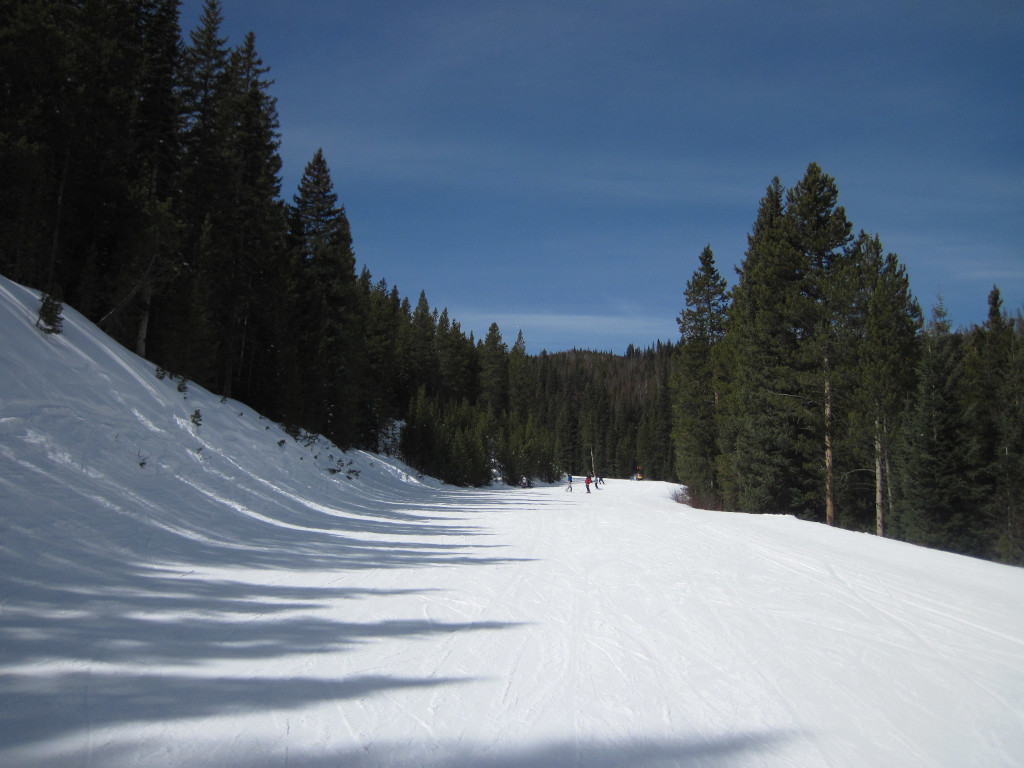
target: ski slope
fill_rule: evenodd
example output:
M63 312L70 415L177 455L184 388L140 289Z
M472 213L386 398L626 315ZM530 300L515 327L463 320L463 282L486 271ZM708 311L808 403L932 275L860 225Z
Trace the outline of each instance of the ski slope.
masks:
M295 440L245 406L164 377L66 307L63 335L46 337L34 328L38 295L0 278L0 764L6 768L191 766L215 768L382 766L485 768L732 766L1017 766L1024 757L1024 571L778 516L753 516L696 510L672 502L667 484L613 480L592 493L563 487L458 489L420 478L394 459Z

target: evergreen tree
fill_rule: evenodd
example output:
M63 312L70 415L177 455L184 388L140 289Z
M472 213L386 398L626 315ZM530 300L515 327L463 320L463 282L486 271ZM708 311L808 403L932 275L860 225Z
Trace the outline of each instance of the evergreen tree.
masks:
M138 224L141 209L135 192L139 183L135 162L136 112L143 56L143 34L137 2L87 0L72 4L74 64L72 87L69 92L68 131L62 170L64 219L60 224L59 272L64 298L91 319L101 318L110 306L113 283L131 246L129 239Z
M728 505L749 511L785 511L816 519L823 512L827 523L834 523L835 486L834 471L836 387L848 366L841 353L850 349L842 335L850 329L855 297L851 265L845 250L851 227L839 205L834 181L812 162L802 180L786 193L776 177L762 200L733 297L725 342L717 356L723 382L719 422L722 484Z
M241 386L243 396L250 400L255 370L269 363L274 332L267 310L281 295L278 279L284 260L285 211L280 201L280 160L276 99L269 94L271 82L264 78L268 71L256 51L254 37L250 31L241 46L231 53L229 70L232 84L230 112L234 120L231 141L232 194L226 241L228 273L222 275L226 292L218 301L224 312L222 358L219 362L223 381L221 392L233 397ZM354 283L354 265L349 287Z
M807 515L807 500L812 488L803 470L804 401L798 387L797 371L800 347L803 297L801 291L806 262L794 247L784 209L784 188L775 177L762 199L736 286L726 324L726 336L715 352L721 395L718 413L719 476L726 507L752 512L788 512Z
M400 401L401 384L396 340L402 332L405 319L401 312L401 302L397 290L390 290L386 280L382 279L372 286L369 270L364 268L360 277L360 287L365 296L363 302L365 307L363 348L368 385L369 411L367 422L360 443L374 450L384 450L388 447L381 442L399 416L405 404Z
M801 181L787 193L786 218L790 225L793 247L800 261L801 291L797 319L800 350L798 363L802 393L800 400L805 411L802 420L820 442L818 449L823 453L822 473L825 519L829 526L835 522L835 455L837 398L842 396L843 380L850 347L855 297L854 274L845 246L850 242L851 226L842 207L837 204L838 191L833 178L823 173L817 164L811 163ZM813 441L806 447L812 452L805 460L805 466L813 466Z
M1019 313L1010 326L1012 331L1006 349L1006 363L998 393L999 411L999 438L994 462L995 488L990 507L990 517L994 526L996 537L994 555L1004 562L1024 566L1024 318Z
M555 428L555 447L556 461L561 471L571 474L578 474L583 466L579 459L579 428L577 408L576 404L565 396L564 392L559 399L560 407L557 413ZM632 463L635 453L635 433L629 447L629 462Z
M432 468L433 457L436 456L433 437L435 422L425 386L420 386L408 407L405 426L401 434L400 450L403 458L412 466L428 473Z
M980 520L975 523L975 529L984 529L979 547L986 556L995 556L1013 563L1020 560L1021 497L1024 486L1021 457L1022 390L1021 386L1020 335L1015 329L1015 323L1005 314L999 289L994 286L989 295L989 310L986 322L967 336L965 354L966 419L970 429L971 457L978 469L970 478L974 490L983 497L984 524Z
M412 312L411 319L404 342L404 365L412 382L426 384L429 393L434 394L438 389L438 370L437 349L435 341L437 330L437 312L432 312L424 292L421 291L416 307Z
M645 477L652 480L668 481L675 478L671 412L672 408L672 396L669 384L670 366L655 369L655 385L650 397L645 399L641 413L637 434L637 463L645 468ZM599 460L598 467L606 466L607 462L603 456L605 452L610 453L610 449L605 450Z
M64 175L66 146L72 132L69 122L71 93L80 85L72 39L77 27L69 17L73 3L48 0L4 3L0 12L0 92L4 93L0 103L0 178L0 272L14 280L38 287L48 286L53 239L58 222L57 190Z
M269 91L271 85L250 33L236 50L229 50L220 29L223 19L219 0L206 0L199 26L191 34L191 44L184 49L180 96L183 113L181 191L183 267L158 308L173 324L162 332L169 342L166 354L173 368L184 370L204 385L233 396L237 387L254 387L254 370L270 362L275 333L273 320L262 310L277 298L283 265L284 210L279 200L280 189L276 102Z
M465 399L475 402L477 372L476 367L476 350L463 333L459 322L450 320L446 308L440 315L437 325L435 358L437 362L439 392L442 398L449 401L459 402Z
M302 305L303 325L295 329L295 346L302 354L301 365L309 371L303 397L306 404L303 415L310 428L327 436L343 448L351 446L360 434L365 370L363 366L363 304L357 279L350 227L344 208L339 204L322 150L318 150L306 167L290 212L290 224L295 280L291 301Z
M726 283L715 267L713 252L708 244L700 255L700 267L686 284L685 306L678 320L681 340L673 365L672 386L674 391L673 410L676 473L686 486L693 503L707 507L715 507L720 503L715 471L717 452L717 431L715 421L716 400L712 362L712 350L723 339L727 307Z
M479 383L480 401L483 407L491 409L496 416L508 408L508 349L502 338L499 327L496 323L492 323L485 338L478 346L480 365Z
M128 236L124 255L112 282L113 304L99 322L100 326L133 347L137 355L146 356L153 298L181 266L177 257L180 223L176 213L180 148L181 109L178 95L178 82L181 65L181 43L177 0L142 0L138 3L141 50L135 101L131 173L131 194L137 210L138 221L133 223L134 232Z
M182 235L182 268L153 311L167 322L154 330L162 343L160 354L170 369L186 372L193 379L214 390L224 383L218 375L218 359L223 359L222 345L226 318L231 308L220 305L236 282L226 241L230 236L232 187L231 148L232 131L230 54L221 31L223 16L219 0L205 0L198 27L190 32L190 44L183 49L180 95L183 121L180 211L185 226Z
M898 454L898 476L899 494L893 522L894 532L899 538L915 543L965 554L975 554L973 517L978 507L968 479L972 473L963 407L964 385L964 351L962 338L952 332L944 307L940 300L924 333L922 355L918 370L918 383Z
M520 419L525 419L527 415L534 410L533 395L533 384L530 373L525 341L521 329L515 342L508 355L508 371L509 403L510 411Z
M870 454L874 480L875 533L880 536L885 535L886 510L892 507L891 457L894 437L898 434L903 407L913 390L915 383L918 336L922 323L920 307L910 292L908 276L895 254L884 254L879 236L869 237L863 230L851 246L851 257L859 266L862 281L864 312L862 335L855 360L859 377L856 383L858 418L853 420L852 428L855 433L871 436Z
M63 330L63 318L62 316L63 306L61 302L49 293L43 292L41 299L41 304L36 324L37 328L47 334L60 334Z

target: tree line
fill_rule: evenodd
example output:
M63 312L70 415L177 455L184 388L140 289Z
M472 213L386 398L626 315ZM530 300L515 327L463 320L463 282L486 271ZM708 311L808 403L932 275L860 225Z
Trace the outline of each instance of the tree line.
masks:
M700 266L686 285L684 308L679 318L681 339L672 374L676 470L695 504L742 511L785 513L960 553L1024 564L1024 321L1005 312L998 287L990 292L988 320L982 325L954 332L940 299L926 325L898 256L884 251L879 236L854 230L838 200L837 183L813 162L797 185L787 189L774 178L759 205L735 287L728 292L709 245L700 256Z
M693 502L709 508L781 513L1007 562L1023 563L1024 321L1009 316L994 288L986 324L954 332L939 303L926 324L903 267L874 234L852 232L833 180L814 163L790 190L774 178L761 199L735 286L729 291L708 246L685 289L678 342L631 348L623 355L584 350L528 355L521 333L510 346L495 323L480 340L420 293L415 303L366 268L357 272L351 227L321 150L310 159L289 203L281 195L278 118L269 75L250 34L235 48L222 36L219 0L207 0L197 27L183 38L177 0L20 0L2 5L0 20L0 272L43 291L39 326L58 332L61 302L68 301L115 338L169 373L244 402L300 434L323 434L339 445L396 453L417 469L461 486L533 478L554 481L568 472L681 481Z

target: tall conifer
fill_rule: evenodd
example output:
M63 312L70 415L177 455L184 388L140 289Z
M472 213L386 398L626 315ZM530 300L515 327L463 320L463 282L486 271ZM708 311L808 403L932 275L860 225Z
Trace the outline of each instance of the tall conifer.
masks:
M486 408L490 408L496 416L508 408L508 348L503 340L497 323L492 323L484 340L478 345L480 365L479 384L481 405Z
M231 270L221 268L230 261L226 240L231 235L228 226L232 193L230 92L229 54L226 37L221 34L223 15L220 0L205 0L199 24L190 34L190 44L183 49L181 100L183 116L182 148L181 213L185 226L182 236L183 268L178 272L175 283L161 300L157 313L171 322L159 331L168 341L162 355L169 368L185 373L215 391L224 385L216 361L222 359L225 315L225 307L220 304L226 293L225 278L230 285Z
M971 477L972 484L984 497L986 537L984 548L1004 560L1017 563L1022 559L1021 514L1024 495L1024 472L1022 426L1024 419L1024 382L1022 376L1020 327L1004 312L1000 290L994 286L988 297L989 310L986 322L968 333L965 353L965 374L967 394L966 412L970 429L970 442L976 470ZM982 527L979 520L975 527Z
M822 457L822 491L825 522L833 526L835 519L835 455L837 436L837 407L845 392L844 370L847 364L855 294L854 273L845 247L850 241L851 225L842 206L838 206L838 190L833 179L811 162L802 180L787 193L786 214L794 250L799 261L800 290L797 332L799 337L798 386L804 426L814 436L802 450L810 453L804 465L814 466L813 454L817 450ZM817 505L809 498L805 504L812 509Z
M775 177L762 198L739 275L727 321L726 336L716 353L723 393L718 412L718 429L720 452L719 475L727 507L753 512L803 512L808 488L802 465L803 398L798 389L796 373L799 351L804 261L793 247L784 207L785 189Z
M344 208L339 204L322 150L318 150L305 169L290 212L290 229L293 254L294 283L292 301L300 306L303 322L295 331L303 356L300 362L307 370L304 391L306 406L303 418L309 420L310 428L328 436L343 448L352 445L360 433L365 369L363 352L363 304L356 275L350 227Z
M713 252L708 244L700 255L700 266L687 283L685 293L685 306L677 320L682 340L673 361L672 384L674 395L672 403L676 474L687 487L692 500L704 506L716 506L720 503L716 474L717 444L715 379L712 364L712 352L724 335L727 308L726 283L715 267Z
M891 473L893 442L898 433L904 404L914 389L918 348L918 334L922 324L921 309L910 291L908 275L895 254L884 254L879 236L868 236L863 230L851 246L851 257L858 266L862 289L859 301L863 313L860 335L853 360L856 367L856 417L849 421L850 428L856 433L870 436L870 464L874 478L875 533L882 537L886 532L886 511L892 508L893 494Z
M218 301L224 309L224 344L220 365L223 382L220 390L227 396L244 393L247 398L260 381L260 373L270 364L274 330L270 309L279 299L279 279L284 267L285 214L280 199L280 160L276 100L269 92L272 82L265 77L268 72L256 50L254 37L251 31L230 57L230 112L233 117L230 145L231 181L232 187L225 247L224 294Z
M964 346L962 337L952 332L945 308L940 300L924 333L922 354L918 368L918 383L898 454L899 495L893 520L895 535L910 542L966 554L975 554L973 519L979 509L969 481L972 470L968 441L964 439L969 432L963 411L964 385Z

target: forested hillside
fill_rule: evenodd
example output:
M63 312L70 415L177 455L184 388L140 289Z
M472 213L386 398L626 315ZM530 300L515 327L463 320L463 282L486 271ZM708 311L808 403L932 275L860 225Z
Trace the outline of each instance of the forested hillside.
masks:
M251 35L234 48L221 36L221 4L207 1L199 27L182 38L176 0L8 3L3 21L2 206L0 213L0 270L10 278L46 291L44 318L55 331L60 302L66 300L127 346L161 366L166 372L243 401L295 430L325 435L340 445L400 451L421 470L458 484L481 484L497 475L514 483L523 475L551 480L567 472L630 475L638 464L664 480L673 473L666 413L668 347L624 357L583 352L527 357L521 337L510 348L496 324L479 340L421 294L413 302L366 269L357 275L351 228L321 151L311 158L289 204L281 200L278 117L269 74Z
M681 481L695 503L711 508L782 513L1008 562L1024 563L1024 322L1009 315L994 287L985 325L954 331L938 304L927 326L898 257L885 253L879 236L855 230L838 201L837 183L814 163L790 190L773 179L756 213L735 287L718 272L710 245L680 299L680 341L630 349L625 355L579 350L528 355L523 337L507 341L496 324L479 340L420 292L412 301L387 279L358 269L350 224L322 152L309 159L297 190L282 190L277 108L270 73L250 35L234 47L221 35L221 3L207 0L198 28L182 34L177 0L17 0L0 10L0 273L44 292L39 327L59 333L61 302L69 302L115 338L171 375L242 401L300 434L323 434L341 446L399 453L419 470L463 486L536 477L551 482L568 472Z
M812 162L803 179L787 191L776 177L762 198L735 287L728 293L709 246L701 255L700 266L686 286L686 305L679 319L682 338L674 364L676 468L694 502L707 507L760 512L780 512L971 555L1024 563L1024 321L1007 316L997 287L991 290L987 323L954 333L939 300L927 325L896 254L885 253L879 236L854 231L839 201L836 182Z

